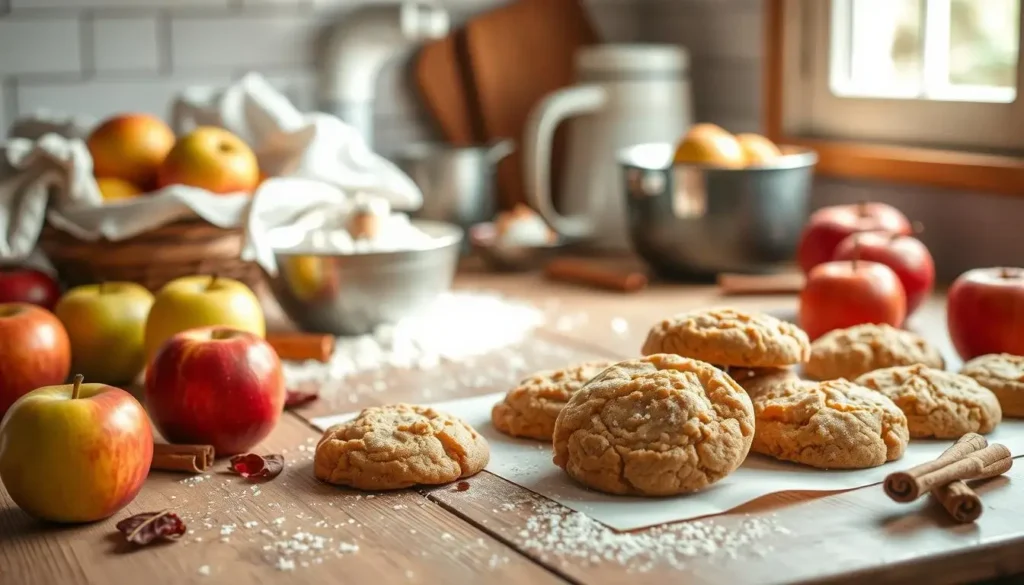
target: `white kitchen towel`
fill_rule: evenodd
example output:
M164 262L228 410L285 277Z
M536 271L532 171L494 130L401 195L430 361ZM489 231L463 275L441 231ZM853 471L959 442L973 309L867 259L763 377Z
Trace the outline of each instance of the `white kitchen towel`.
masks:
M221 126L248 141L261 161L261 169L269 176L288 176L307 179L282 188L258 189L255 194L216 195L202 189L173 185L136 199L104 204L92 173L92 159L82 139L49 132L36 139L12 138L0 145L0 261L16 261L30 256L45 220L83 240L107 239L113 241L126 239L180 219L199 217L221 227L245 226L251 207L258 207L260 217L295 217L302 216L301 201L318 208L335 200L340 204L362 197L383 198L396 210L415 210L422 204L422 195L413 181L393 164L370 150L357 132L331 115L301 113L263 78L252 73L226 89L196 88L185 90L173 105L173 124L186 131L196 124ZM250 247L247 256L262 262L272 254ZM296 190L308 188L316 192L306 196ZM261 230L249 230L250 236L259 237ZM274 265L263 265L273 272Z

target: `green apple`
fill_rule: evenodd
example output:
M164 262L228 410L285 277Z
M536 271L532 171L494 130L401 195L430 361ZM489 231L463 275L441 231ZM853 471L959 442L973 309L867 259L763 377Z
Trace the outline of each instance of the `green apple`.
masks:
M179 278L165 285L157 294L146 323L145 342L147 361L151 361L164 342L176 334L189 329L212 326L224 326L265 336L265 320L259 300L250 288L239 281L224 277L199 275Z
M72 353L72 372L80 373L87 379L108 384L121 385L133 382L143 369L146 362L145 345L145 326L150 309L154 302L154 296L143 286L128 282L112 282L96 285L79 286L70 290L62 296L54 311L68 332Z

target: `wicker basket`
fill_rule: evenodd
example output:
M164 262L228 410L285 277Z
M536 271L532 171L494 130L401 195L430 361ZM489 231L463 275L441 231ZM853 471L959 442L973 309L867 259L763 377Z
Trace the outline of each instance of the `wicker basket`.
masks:
M244 231L240 229L224 229L200 220L188 220L170 224L129 239L117 242L103 240L92 242L82 241L67 233L47 225L40 236L39 245L57 270L62 281L68 286L117 281L137 282L154 292L168 282L179 277L198 274L214 274L239 280L255 289L263 279L263 273L257 264L240 261L239 256L244 244Z

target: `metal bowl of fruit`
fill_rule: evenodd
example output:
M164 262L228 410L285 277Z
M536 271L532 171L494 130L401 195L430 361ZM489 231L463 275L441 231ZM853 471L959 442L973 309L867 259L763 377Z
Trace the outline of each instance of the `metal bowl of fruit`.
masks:
M624 148L618 153L627 204L629 233L636 252L662 277L672 279L710 276L722 272L757 273L771 272L793 260L800 233L808 217L812 178L818 155L812 150L786 146L776 147L765 139L751 135L747 142L714 134L715 129L699 124L679 146L668 143L647 143Z
M274 249L278 269L276 275L267 275L270 289L286 314L303 330L336 335L358 335L372 332L379 325L395 323L426 308L451 287L459 260L462 230L453 224L423 220L412 220L412 225L431 237L429 243L402 250L353 253L332 253L323 249L275 244Z

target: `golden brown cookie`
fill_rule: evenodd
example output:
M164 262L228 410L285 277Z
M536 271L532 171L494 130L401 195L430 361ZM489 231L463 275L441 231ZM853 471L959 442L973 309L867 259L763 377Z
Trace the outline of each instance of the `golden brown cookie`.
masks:
M752 451L779 459L825 469L860 469L874 467L902 457L909 439L908 421L903 412L888 397L845 380L832 380L819 383L796 381L781 384L761 395L753 401L756 423Z
M958 438L967 433L974 432L984 434L991 432L999 423L1002 417L1001 407L995 395L969 377L928 367L919 364L876 370L865 374L856 379L856 383L886 395L906 414L911 438Z
M944 368L944 361L937 349L915 333L883 324L863 324L844 329L833 330L814 341L811 347L811 356L803 368L807 377L819 380L844 379L852 380L865 373L882 368L919 364L938 369Z
M552 436L555 420L570 397L574 393L585 383L616 362L588 362L558 370L539 372L521 381L519 385L508 393L503 400L495 405L492 410L492 422L499 431L514 437L522 437L550 441Z
M751 368L771 368L788 366L806 361L810 351L808 337L798 326L762 313L752 313L730 308L715 308L689 312L664 320L652 327L641 350L645 356L664 352L723 366Z
M314 471L316 477L326 482L368 490L390 490L414 486L443 484L474 475L483 469L489 461L489 446L483 437L461 419L423 406L398 404L386 406L365 408L354 420L333 426L325 432L315 450Z
M1003 414L1009 417L1024 417L1024 356L1019 356L1002 353L979 356L965 363L960 371L961 374L972 378L982 386L993 392L999 401Z
M796 371L792 368L729 368L727 372L748 394L752 399L779 385L799 380Z
M748 453L754 430L752 405L749 398L731 377L707 363L668 354L656 354L645 358L621 362L605 370L573 395L557 419L553 438L555 463L581 484L607 493L649 496L667 496L700 490L722 479L738 468Z

